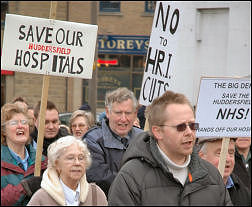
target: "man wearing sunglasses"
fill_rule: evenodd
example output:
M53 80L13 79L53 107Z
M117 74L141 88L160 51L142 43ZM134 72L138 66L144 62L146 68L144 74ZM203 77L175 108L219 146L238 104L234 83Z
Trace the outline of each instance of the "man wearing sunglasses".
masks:
M110 205L165 205L180 206L212 205L219 206L232 205L230 197L220 174L216 168L206 161L199 158L197 151L194 147L196 130L198 129L199 125L195 120L193 109L188 99L182 94L166 91L162 96L155 99L146 109L146 119L149 123L149 131L141 133L131 142L122 159L122 166L111 187L109 193L108 201Z

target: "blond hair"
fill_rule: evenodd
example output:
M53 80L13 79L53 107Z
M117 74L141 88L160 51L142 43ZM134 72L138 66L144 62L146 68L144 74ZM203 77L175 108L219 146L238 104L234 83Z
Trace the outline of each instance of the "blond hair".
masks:
M168 118L166 113L164 113L164 112L167 106L171 104L186 104L190 106L193 111L193 108L190 102L186 97L185 95L179 93L175 93L171 91L166 91L162 96L158 97L155 99L153 101L149 106L147 106L145 113L145 117L148 119L149 127L151 129L153 125L162 125L169 117ZM149 130L149 132L152 136L154 134Z
M84 119L85 119L88 126L88 129L94 126L95 122L93 114L90 112L85 111L81 110L77 110L73 112L69 120L69 124L70 132L73 133L72 128L72 124L77 117L84 117Z
M6 132L6 125L5 123L11 119L14 115L22 113L20 114L22 114L27 118L29 127L29 133L33 130L34 126L30 117L28 113L27 109L23 108L18 105L14 103L6 103L5 105L1 107L1 144L3 145L7 145L6 140L7 137ZM31 140L30 136L26 144L29 144Z

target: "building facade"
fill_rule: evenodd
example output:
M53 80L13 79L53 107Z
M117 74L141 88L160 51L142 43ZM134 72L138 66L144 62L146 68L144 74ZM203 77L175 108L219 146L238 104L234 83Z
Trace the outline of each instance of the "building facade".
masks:
M136 95L139 93L148 43L151 30L154 8L154 3L151 1L107 2L96 2L98 32L97 47L98 51L96 60L97 80L97 108L104 108L104 96L106 91L112 89L125 86L134 91ZM84 80L76 78L52 77L51 75L49 84L48 99L54 101L61 112L71 112L77 109L81 105L88 102L89 80ZM29 104L33 105L41 99L42 83L42 75L5 71L1 71L1 90L2 100L1 105L12 100L17 96L21 96L26 98ZM4 19L5 13L16 14L35 17L48 18L50 10L50 2L46 1L0 1L4 7L1 12L2 16L1 21L1 41L3 41ZM57 5L57 10L56 19L61 20L81 23L92 24L92 15L91 10L92 2L88 1L59 1Z
M147 50L153 20L155 5L155 1L98 1L94 13L92 1L58 1L56 19L66 21L90 24L95 22L98 26L98 34L95 64L97 95L96 100L97 112L104 111L104 99L106 91L119 87L127 87L133 91L138 99L141 88ZM178 79L182 88L188 88L188 95L195 105L195 96L199 87L199 79L193 78L198 74L214 76L225 75L246 76L250 75L250 45L251 3L247 1L234 2L230 1L199 1L195 2L186 2L186 27L179 43L181 69L185 66L189 70ZM50 77L48 100L54 101L61 112L71 112L75 110L81 105L89 102L89 98L92 92L90 81L76 78ZM25 97L32 106L41 99L42 83L42 75L5 71L1 71L1 105L19 96ZM3 38L4 22L5 13L37 17L48 18L50 10L50 1L1 1L1 43ZM188 85L189 80L192 84Z

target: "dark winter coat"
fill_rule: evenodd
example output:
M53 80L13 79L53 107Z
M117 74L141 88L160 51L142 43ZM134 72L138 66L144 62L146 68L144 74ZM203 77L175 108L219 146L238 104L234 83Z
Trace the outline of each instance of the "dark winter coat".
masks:
M234 186L228 189L232 202L234 206L251 206L251 193L248 187L242 182L238 176L233 173L232 172L231 177L234 183Z
M121 159L126 149L124 145L112 131L109 127L107 119L103 119L101 127L97 126L93 128L86 133L83 138L87 145L91 154L92 162L91 167L87 171L87 182L94 182L104 191L106 195L108 195L108 191L112 182L117 174L119 170ZM143 131L139 128L133 127L129 134L128 133L129 143L135 135Z
M65 136L69 135L69 133L65 127L60 127L59 130L58 134L53 138L47 139L48 138L44 138L43 143L43 150L42 154L46 156L47 156L47 150L49 145L58 139ZM34 131L30 134L31 138L37 143L38 135L38 131L36 127L35 127Z
M129 146L123 157L122 163L123 165L111 186L108 199L109 205L153 205L151 206L162 205L183 206L210 205L221 206L232 205L229 194L223 182L223 180L218 170L213 165L199 157L196 151L193 152L191 156L191 160L188 167L190 175L183 186L172 174L169 170L157 147L156 142L153 138L149 136L147 132L144 132L137 136Z
M4 206L9 205L7 206L14 205L25 206L28 202L30 198L26 196L25 192L21 184L19 183L25 178L29 178L33 176L34 176L35 161L36 153L35 149L30 145L26 146L29 154L27 171L25 171L19 166L18 165L16 161L10 153L8 146L5 146L1 145L1 206ZM47 166L47 161L46 157L42 156L42 160L41 167L42 170L45 170Z
M241 153L240 155L238 151L236 148L235 155L235 165L233 171L246 186L251 190L251 158L249 161L249 167L247 170L243 161Z

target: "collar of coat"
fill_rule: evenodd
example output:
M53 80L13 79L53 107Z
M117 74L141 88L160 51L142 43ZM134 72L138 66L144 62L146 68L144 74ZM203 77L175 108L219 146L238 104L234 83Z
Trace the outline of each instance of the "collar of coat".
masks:
M36 154L36 150L33 148L31 144L25 146L29 154L28 163L28 167L27 171L25 171L21 168L18 165L14 158L11 154L8 148L8 146L2 145L1 146L1 167L4 168L15 171L15 172L20 173L26 175L33 174L34 170ZM42 160L41 169L45 169L47 166L47 159L43 154L42 156Z
M112 131L109 126L109 123L107 119L103 119L102 124L102 134L104 141L104 146L108 148L122 149L126 149L125 147L120 140L118 135L117 135L113 132ZM127 136L126 137L129 141L134 137L137 132L141 132L143 130L133 127L129 132Z

